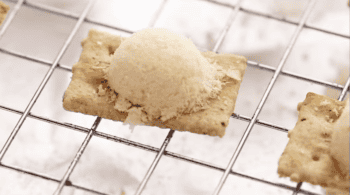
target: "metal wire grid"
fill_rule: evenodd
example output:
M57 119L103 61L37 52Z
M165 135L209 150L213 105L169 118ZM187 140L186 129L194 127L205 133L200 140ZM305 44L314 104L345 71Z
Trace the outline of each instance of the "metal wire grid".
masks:
M189 162L225 172L213 194L218 195L229 174L235 175L293 191L293 195L300 193L307 194L316 194L311 192L300 189L303 183L298 183L296 187L289 186L284 184L270 182L235 172L231 170L241 151L254 125L256 124L260 125L284 132L288 132L288 129L265 121L260 120L257 118L263 106L277 79L280 74L340 90L341 90L338 100L343 100L349 90L350 78L346 82L345 86L308 77L282 70L283 66L289 55L302 29L307 28L341 37L350 39L350 35L345 35L318 28L305 24L310 13L317 0L310 0L306 9L301 19L298 23L282 18L250 10L240 7L243 0L238 0L235 6L208 0L204 0L206 1L231 8L231 14L212 51L217 52L229 29L236 17L239 11L281 21L287 23L293 24L298 26L289 43L281 61L276 69L270 66L251 61L246 62L249 65L263 70L275 72L252 118L234 113L231 116L237 119L250 122L242 137L226 169L200 160L188 157L165 150L171 140L174 130L170 130L161 147L157 148L108 134L96 131L101 120L98 116L90 129L68 123L64 123L31 114L30 111L56 68L60 68L70 72L73 70L69 67L58 63L69 45L80 26L84 22L95 24L126 32L132 34L133 32L113 26L105 24L86 18L88 12L94 1L90 0L80 16L75 14L39 4L31 3L24 0L19 0L9 15L3 26L0 30L0 40L6 30L22 5L70 18L78 19L77 23L57 56L53 62L33 57L13 51L2 49L0 51L17 57L51 66L26 108L24 112L0 105L1 109L22 115L0 152L0 166L6 168L59 183L54 195L59 195L64 186L71 186L83 190L97 194L106 194L101 192L74 184L68 180L93 135L99 137L157 153L156 157L147 172L144 178L138 188L136 194L141 194L149 179L156 167L160 159L164 155ZM43 174L13 166L1 163L1 161L6 153L16 135L27 117L32 118L81 132L88 133L62 179L59 180ZM159 7L149 25L153 26L167 2L168 1L164 0ZM200 50L205 50L201 47Z

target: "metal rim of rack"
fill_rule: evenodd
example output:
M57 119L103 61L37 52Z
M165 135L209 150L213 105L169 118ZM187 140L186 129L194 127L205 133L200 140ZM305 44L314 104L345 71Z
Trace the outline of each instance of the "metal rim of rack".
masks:
M0 166L12 170L56 182L59 184L53 195L59 195L65 185L97 194L106 194L92 189L73 184L69 178L90 140L94 136L125 144L145 150L157 153L156 157L149 168L136 193L137 195L141 194L148 181L162 156L166 156L225 172L213 194L218 195L228 176L230 174L290 190L295 195L299 193L308 194L316 194L302 189L301 188L302 183L298 183L296 187L289 186L284 184L271 182L232 171L232 167L244 145L245 141L248 137L250 132L255 124L267 127L284 132L288 132L287 128L261 120L257 118L278 76L283 75L321 85L339 90L341 90L338 100L343 100L349 90L350 77L344 86L334 83L328 82L294 73L281 70L301 31L306 28L345 38L350 39L350 35L345 35L311 26L306 24L307 19L313 7L316 3L316 0L309 0L309 3L302 17L299 22L294 22L284 18L280 18L267 14L254 11L241 7L242 0L238 0L235 6L208 0L200 0L231 8L231 14L214 47L212 51L217 53L227 33L239 12L243 12L291 24L297 25L297 28L289 43L277 69L270 66L251 61L247 62L248 66L255 67L266 71L275 72L252 118L234 113L230 116L237 119L250 122L236 149L226 169L222 167L203 161L167 151L166 148L175 132L174 130L170 130L161 147L159 148L154 147L97 131L96 130L102 118L97 117L93 125L90 129L79 126L61 122L31 114L30 111L56 68L59 68L71 72L72 68L58 63L81 25L84 22L99 25L131 34L135 32L105 24L86 17L95 0L90 0L83 11L80 15L66 11L43 5L29 2L25 0L14 1L10 0L10 2L17 2L0 30L0 40L22 5L39 10L78 20L75 26L72 30L64 45L53 62L34 57L17 52L4 49L0 49L0 52L42 64L50 66L49 70L40 84L24 112L0 105L0 109L22 115L10 135L5 144L0 151ZM71 162L62 179L56 179L44 174L1 163L1 161L16 135L27 117L74 130L88 134L84 140L74 158ZM150 28L154 25L166 4L168 0L163 0L149 24ZM198 49L204 51L203 47Z

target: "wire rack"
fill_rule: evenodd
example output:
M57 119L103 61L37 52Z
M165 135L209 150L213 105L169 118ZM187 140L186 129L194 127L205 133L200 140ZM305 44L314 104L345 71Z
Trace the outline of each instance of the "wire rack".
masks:
M249 123L243 135L226 168L216 166L210 163L175 153L166 150L169 143L176 132L172 130L169 131L161 147L159 148L154 147L98 131L96 130L101 121L101 117L97 117L91 128L87 128L71 124L61 122L51 119L38 116L30 113L31 110L38 99L53 73L56 69L60 69L70 72L73 70L69 67L58 63L80 27L84 22L111 28L131 34L135 32L102 23L86 17L94 1L90 0L83 12L79 15L39 4L31 3L24 0L19 0L8 16L0 31L0 39L1 39L15 17L20 8L24 6L58 15L64 17L75 19L76 23L68 38L53 62L31 57L21 53L0 48L0 52L8 54L13 56L49 66L50 68L46 74L26 108L23 112L0 104L0 109L20 115L20 118L12 131L5 144L1 147L0 156L0 167L27 174L47 180L57 182L58 186L56 190L53 194L56 195L60 194L65 186L69 186L92 193L99 194L106 194L96 190L74 184L69 179L76 166L93 136L98 137L156 153L156 156L139 186L135 194L140 195L148 182L159 162L162 156L167 156L216 170L221 171L223 174L217 186L213 191L213 194L218 195L225 183L229 174L263 183L267 185L271 185L288 190L294 195L299 194L316 194L311 192L301 189L302 183L298 183L296 187L283 184L271 182L235 172L232 169L254 125L256 124L287 133L288 129L269 122L257 119L279 75L283 75L342 91L341 92L338 99L343 101L348 91L350 83L350 78L348 78L344 86L334 83L308 77L295 73L282 70L283 67L296 42L301 31L306 28L347 39L350 39L349 35L346 35L322 29L306 24L308 18L312 9L318 1L314 0L309 1L299 22L295 22L284 18L280 18L275 16L254 11L240 7L243 0L239 0L234 6L227 4L214 1L207 1L214 4L227 7L231 9L230 17L211 51L217 52L220 47L232 24L239 12L242 12L279 21L298 26L292 36L281 60L276 68L253 61L248 61L248 66L255 67L262 70L272 72L273 76L268 85L252 117L245 116L234 112L231 117L244 121ZM3 163L2 161L12 143L24 122L28 117L37 120L85 133L86 136L70 165L61 179L57 179L31 170L26 170L22 168ZM163 0L150 22L149 26L153 26L167 3L167 0Z

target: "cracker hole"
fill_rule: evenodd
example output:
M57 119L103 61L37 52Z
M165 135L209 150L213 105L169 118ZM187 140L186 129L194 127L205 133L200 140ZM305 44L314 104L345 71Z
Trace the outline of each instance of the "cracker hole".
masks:
M312 160L317 161L319 161L320 157L317 155L313 155L312 158Z
M108 46L109 55L113 55L115 51L115 48L111 46Z
M323 138L329 138L330 136L330 134L326 132L322 132L321 135Z
M221 125L224 126L225 126L225 122L221 122Z
M307 118L302 118L301 121L305 121L306 119Z

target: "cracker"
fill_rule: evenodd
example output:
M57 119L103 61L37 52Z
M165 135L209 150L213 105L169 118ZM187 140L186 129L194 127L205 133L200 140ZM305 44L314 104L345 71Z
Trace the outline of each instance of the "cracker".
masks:
M7 14L10 9L10 7L1 1L0 2L0 25L2 24L5 19Z
M110 119L117 121L124 121L129 114L120 112L113 108L117 98L118 100L117 92L113 91L108 85L108 81L104 77L105 71L110 65L113 53L126 38L91 29L87 38L82 41L83 50L79 60L72 68L73 75L70 83L63 97L63 107L69 111L79 112L91 115L97 115L103 118ZM225 130L228 125L230 117L234 110L235 105L241 81L243 80L236 80L226 76L222 80L227 82L223 87L218 99L209 99L210 103L208 109L189 114L183 114L177 118L169 119L163 123L159 118L146 124L163 128L170 128L174 130L185 131L189 131L195 133L221 137L225 135ZM211 62L215 62L219 65L226 69L233 66L238 70L243 78L243 76L247 65L244 57L232 54L218 54L208 51L201 54Z
M336 188L344 190L349 190L349 175L342 175L336 167L336 163L330 154L330 147L335 123L342 113L345 106L345 101L340 101L321 95L309 92L303 102L299 103L297 109L299 112L298 120L295 127L288 132L289 141L279 161L278 173L280 177L290 177L291 180L295 182L307 182L316 185L320 185L323 187Z

